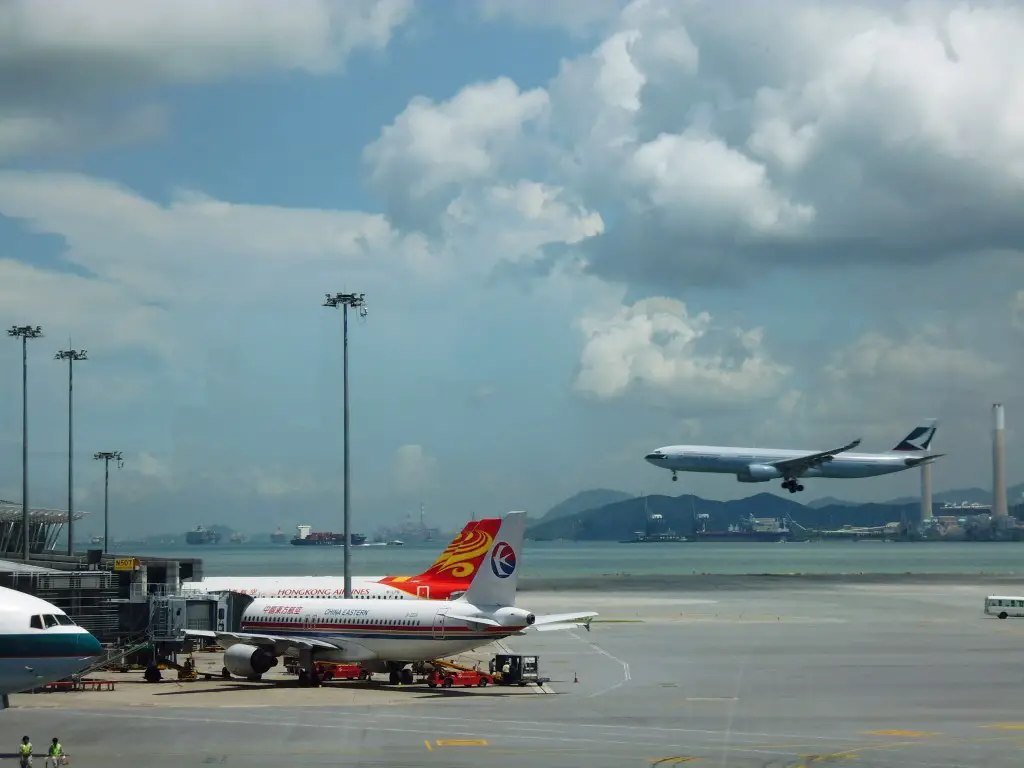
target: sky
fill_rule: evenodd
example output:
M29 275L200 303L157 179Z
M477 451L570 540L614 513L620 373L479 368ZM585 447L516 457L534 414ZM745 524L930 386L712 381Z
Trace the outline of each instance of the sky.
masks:
M41 325L46 337L28 342L30 505L64 507L67 502L67 364L53 359L59 349L88 350L75 369L75 500L92 534L101 531L104 474L94 452L122 450L124 467L110 466L111 534L115 538L219 523L254 532L304 523L340 531L342 475L342 315L322 305L326 293L363 292L368 314L350 320L351 485L354 528L366 532L424 509L428 520L446 527L519 508L537 514L578 491L594 487L730 499L780 487L740 484L728 476L686 475L677 483L642 459L653 447L681 443L829 449L861 437L863 450L887 450L924 418L939 418L934 489L991 485L991 404L1006 403L1008 481L1024 481L1019 419L1024 417L1024 263L1024 8L1001 2L602 0L288 0L93 0L0 0L0 325ZM21 344L7 337L0 355L0 498L21 501ZM809 480L800 501L827 495L866 502L917 493L918 474L866 480Z

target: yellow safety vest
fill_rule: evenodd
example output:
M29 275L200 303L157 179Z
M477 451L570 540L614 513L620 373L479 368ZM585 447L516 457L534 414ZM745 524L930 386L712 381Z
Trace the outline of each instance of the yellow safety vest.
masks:
M23 743L19 745L19 754L24 755L30 755L32 752L32 747L31 742L27 744Z
M62 746L59 742L55 744L51 744L49 751L49 756L57 756L63 754Z

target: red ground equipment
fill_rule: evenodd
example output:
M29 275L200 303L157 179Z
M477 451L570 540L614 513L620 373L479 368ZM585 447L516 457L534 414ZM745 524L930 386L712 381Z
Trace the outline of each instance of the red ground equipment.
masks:
M449 669L436 669L426 677L427 686L434 687L450 688L454 686L469 687L483 687L495 683L495 679L489 674L473 670Z
M358 665L354 664L343 664L327 662L317 662L314 666L316 672L322 681L327 681L337 679L351 680L356 679L364 680L369 678L369 673Z

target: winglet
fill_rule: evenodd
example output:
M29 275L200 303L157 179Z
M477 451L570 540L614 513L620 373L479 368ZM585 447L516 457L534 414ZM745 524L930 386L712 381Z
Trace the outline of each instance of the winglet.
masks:
M518 581L519 567L525 532L526 512L516 511L507 514L501 522L494 543L480 568L475 573L467 591L460 599L476 606L514 606Z

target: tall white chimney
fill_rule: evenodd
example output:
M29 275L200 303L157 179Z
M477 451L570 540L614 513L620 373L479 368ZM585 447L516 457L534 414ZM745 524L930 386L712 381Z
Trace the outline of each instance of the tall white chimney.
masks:
M992 494L993 498L992 513L994 517L1004 517L1008 515L1007 498L1007 492L1005 478L1005 445L1004 441L1005 429L1005 422L1003 405L998 403L993 405L993 489Z
M921 521L928 520L933 517L932 488L932 463L926 463L921 466Z

